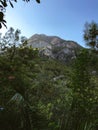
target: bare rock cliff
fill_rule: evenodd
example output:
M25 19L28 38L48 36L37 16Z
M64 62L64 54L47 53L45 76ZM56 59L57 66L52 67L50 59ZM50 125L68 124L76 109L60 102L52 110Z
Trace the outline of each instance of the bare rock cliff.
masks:
M75 58L76 56L75 54L77 53L75 52L82 48L79 44L73 41L67 41L56 36L49 36L42 34L36 34L34 35L30 38L28 39L27 44L28 42L27 46L32 46L34 48L38 48L39 50L40 55L43 56L44 56L60 60L66 62L70 60L71 59Z

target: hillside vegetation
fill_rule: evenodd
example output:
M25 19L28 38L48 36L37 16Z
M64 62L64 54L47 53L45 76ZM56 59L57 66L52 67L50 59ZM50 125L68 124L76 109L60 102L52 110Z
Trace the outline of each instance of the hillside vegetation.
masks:
M20 40L19 34L19 30L14 31L13 29L10 33L3 38L1 43L0 64L0 130L98 130L98 55L94 51L87 49L82 48L76 52L75 58L71 58L69 63L62 62L56 58L46 57L40 56L39 50L34 48L30 46L29 47L24 44L18 45L17 44ZM7 36L12 36L9 41Z

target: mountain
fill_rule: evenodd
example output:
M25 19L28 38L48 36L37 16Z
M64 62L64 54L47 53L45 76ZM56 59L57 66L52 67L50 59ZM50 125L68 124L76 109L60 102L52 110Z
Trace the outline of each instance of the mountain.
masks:
M78 49L79 51L82 47L77 43L73 41L69 41L59 38L61 37L53 36L48 36L44 34L36 34L34 35L28 39L27 44L27 46L32 46L33 48L37 48L39 49L39 53L42 57L43 56L51 58L58 59L58 60L66 62L76 57L76 53Z

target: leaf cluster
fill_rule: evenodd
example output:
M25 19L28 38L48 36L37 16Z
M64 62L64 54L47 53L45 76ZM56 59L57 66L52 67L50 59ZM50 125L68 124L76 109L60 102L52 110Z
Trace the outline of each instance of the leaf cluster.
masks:
M86 130L90 129L93 130L97 130L98 128L97 122L98 118L98 114L97 110L98 106L98 66L97 68L98 62L98 56L94 53L88 49L84 49L77 54L77 58L73 61L71 66L70 64L66 65L56 60L42 57L39 56L39 50L31 47L27 47L27 40L25 44L17 45L16 43L20 41L19 33L17 34L15 30L11 29L6 33L6 39L4 36L2 41L1 39L1 45L3 45L3 42L6 47L0 55L0 129L4 130L8 129L19 130L53 130ZM11 46L6 46L8 43L12 43ZM94 70L97 73L93 73ZM25 42L24 39L23 37L23 42Z
M96 22L92 22L90 23L86 23L85 26L84 35L83 36L85 41L87 45L91 47L92 49L97 50L98 50L98 24Z

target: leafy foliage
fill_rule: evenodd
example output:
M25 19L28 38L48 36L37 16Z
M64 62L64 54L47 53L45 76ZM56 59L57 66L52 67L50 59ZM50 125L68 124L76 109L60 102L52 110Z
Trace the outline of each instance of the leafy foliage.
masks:
M73 69L72 79L70 85L70 86L72 89L72 98L73 98L70 110L68 115L68 119L65 128L67 130L71 130L73 127L73 130L80 129L78 130L88 129L95 130L96 128L96 121L98 117L95 115L98 115L97 110L96 112L98 105L97 107L98 102L98 98L97 93L98 95L98 89L95 85L92 79L93 76L92 76L90 72L91 70L91 59L92 55L88 53L90 52L86 49L82 51L77 58L74 65L74 71Z
M22 37L23 44L19 44L21 40L20 34L20 30L15 30L11 27L7 32L3 38L1 38L1 44L0 42L1 47L0 54L0 129L4 130L8 129L9 130L51 130L98 130L98 111L97 113L98 105L98 63L98 56L92 51L85 49L81 50L80 54L77 54L77 58L72 61L71 64L67 64L67 65L56 60L42 57L39 56L38 50L31 47L26 47L27 42L25 37ZM92 72L96 71L96 73Z
M94 22L90 22L92 23L87 23L85 24L84 37L85 42L86 40L87 45L96 50L98 49L98 24Z

